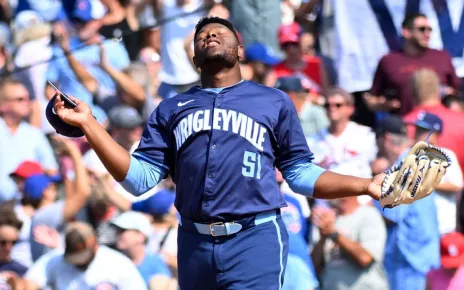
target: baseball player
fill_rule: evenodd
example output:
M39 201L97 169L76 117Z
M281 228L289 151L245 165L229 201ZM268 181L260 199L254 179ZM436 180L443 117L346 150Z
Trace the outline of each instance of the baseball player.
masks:
M80 129L112 176L134 195L141 196L169 174L177 186L175 205L181 216L178 237L178 264L180 289L221 289L281 289L288 252L288 237L279 209L286 206L276 182L275 168L280 170L293 191L310 197L330 199L352 196L368 195L375 199L380 198L383 173L371 179L353 177L326 171L312 163L313 156L308 147L293 104L286 94L278 90L242 80L239 63L245 55L231 22L217 17L207 17L198 22L194 38L194 62L201 72L201 85L162 102L153 113L146 126L138 149L132 155L118 145L94 118L88 104L72 98L77 105L74 109L67 107L59 93L54 102L54 110L61 120Z

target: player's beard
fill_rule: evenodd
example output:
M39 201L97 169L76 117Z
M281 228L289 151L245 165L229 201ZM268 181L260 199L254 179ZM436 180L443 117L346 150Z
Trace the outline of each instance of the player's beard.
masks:
M238 49L230 45L223 50L216 52L212 54L205 54L203 61L202 69L203 71L220 69L225 68L229 69L233 67L236 63L238 59Z

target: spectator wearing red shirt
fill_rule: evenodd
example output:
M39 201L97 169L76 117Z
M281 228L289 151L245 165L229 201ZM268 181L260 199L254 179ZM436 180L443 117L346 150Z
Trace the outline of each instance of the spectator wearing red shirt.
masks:
M449 109L442 105L440 94L440 81L438 75L433 71L429 69L421 69L412 74L412 90L416 107L404 117L404 121L409 124L414 123L423 111L437 115L443 122L443 131L439 139L439 146L447 148L456 153L462 170L464 167L464 151L462 150L464 142L464 132L463 128L464 122L464 114ZM413 139L415 129L411 125L408 129L408 136Z
M278 33L279 43L286 56L284 60L275 66L273 72L266 83L268 85L273 86L276 80L281 77L298 76L302 78L305 86L313 92L319 92L328 88L328 84L325 69L322 60L316 56L306 56L304 55L300 46L301 35L303 31L300 25L296 23L293 23L289 25L282 25L279 29Z
M413 94L410 81L412 74L419 69L426 68L435 71L439 78L440 84L440 92L447 94L452 94L460 85L460 80L456 75L451 59L448 53L444 51L432 49L428 47L430 38L432 31L429 21L425 15L420 13L416 14L407 15L402 24L402 35L404 39L404 45L402 50L391 52L381 58L376 71L370 94L367 95L366 100L369 107L375 111L388 111L396 114L405 115L413 109Z

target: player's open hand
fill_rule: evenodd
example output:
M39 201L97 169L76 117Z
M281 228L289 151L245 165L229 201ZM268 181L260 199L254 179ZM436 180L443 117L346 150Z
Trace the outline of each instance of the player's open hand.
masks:
M54 105L54 109L57 115L65 122L69 124L77 127L82 128L85 123L92 118L93 118L91 110L89 105L75 98L67 96L78 105L74 109L64 104L66 103L61 99L61 94L57 91L57 96Z
M385 173L380 173L373 177L371 182L368 187L368 195L372 197L373 199L378 200L380 199L381 195L381 187L386 175Z

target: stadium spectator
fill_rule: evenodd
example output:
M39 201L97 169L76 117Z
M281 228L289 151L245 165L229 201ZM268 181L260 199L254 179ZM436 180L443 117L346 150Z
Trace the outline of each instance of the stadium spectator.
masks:
M273 67L281 61L275 54L270 47L264 45L260 43L255 43L245 48L245 62L251 67L252 75L251 80L260 84L265 85L266 80Z
M27 90L21 82L8 78L0 80L0 182L0 201L5 201L17 198L18 189L10 175L22 161L36 161L41 164L47 174L53 175L57 173L58 167L50 144L42 132L25 121L30 113L30 103L29 94Z
M45 108L48 101L45 97L46 74L49 64L48 60L52 57L53 52L51 44L52 25L48 23L36 12L32 10L24 10L17 14L14 19L13 34L14 46L15 48L13 61L15 68L22 68L21 70L14 73L14 77L22 82L28 90L30 95L32 108L31 116L29 120L32 125L48 132L50 127L45 117Z
M75 178L73 182L64 180L64 184L69 183L65 188L65 195L63 199L58 199L58 191L55 183L55 179L43 174L39 175L34 175L25 180L24 195L22 200L22 204L32 206L35 211L31 220L31 234L35 231L36 226L46 226L61 232L65 225L84 207L91 192L88 176L82 161L82 156L76 145L70 140L63 137L55 137L61 155L69 155L73 161ZM36 261L42 255L51 250L50 248L37 242L33 234L30 237L31 252L33 261Z
M64 92L73 96L77 96L81 99L91 104L102 102L105 97L114 97L116 94L116 85L112 78L97 65L100 61L100 52L99 45L102 41L106 49L108 61L111 65L119 70L126 68L129 64L129 58L125 49L121 43L111 40L104 40L102 36L98 32L102 25L102 18L105 12L104 7L99 1L83 0L73 0L63 2L64 8L73 26L77 31L77 36L68 36L68 31L61 31L55 34L59 44L54 47L54 60L50 62L47 74L47 79L60 85L60 89ZM83 84L76 71L74 64L77 62L83 64L83 67L98 81L99 87L99 92L106 92L98 94L99 98L95 98L92 94ZM95 117L101 122L106 121L106 115L99 106L93 105L93 112ZM71 52L75 62L70 60L69 55ZM68 37L69 37L69 47L66 46Z
M454 233L449 233L441 237L440 242L441 268L434 269L427 273L427 277L426 290L457 290L464 289L464 237L461 233L453 232Z
M11 208L7 207L1 207L0 210L0 274L6 272L13 273L18 276L22 276L27 272L27 267L19 262L12 258L12 250L14 246L17 242L19 238L20 231L23 224L21 220L17 217L15 213Z
M302 78L306 87L313 93L317 94L327 90L328 88L328 84L325 69L322 60L316 56L304 56L300 44L302 29L300 25L296 23L293 23L289 25L282 25L279 29L278 34L280 46L285 53L285 58L282 62L275 66L273 72L266 83L272 86L277 78L289 76L298 76Z
M131 260L136 266L148 287L150 282L155 276L162 276L166 280L171 280L171 273L166 265L159 255L155 254L149 254L146 247L149 238L152 234L153 229L148 219L141 213L129 211L118 216L112 223L116 226L118 234L117 243L117 248L131 259ZM155 278L159 281L161 277Z
M163 259L170 269L173 275L177 277L177 230L179 222L178 213L174 205L175 195L175 188L171 178L169 176L164 182L164 188L157 192L155 194L144 200L133 203L131 207L132 210L146 214L150 221L151 221L153 230L148 242L147 247L148 253L156 254L160 254Z
M354 172L360 177L371 177L372 173L370 165L375 159L378 151L374 132L368 127L349 121L354 112L354 100L353 96L344 90L336 88L330 90L326 93L327 100L325 105L330 123L328 128L318 132L308 139L309 147L314 154L314 160L313 162L326 169L334 171ZM362 203L370 201L370 198L358 197Z
M300 37L300 46L303 56L310 59L312 58L319 57L323 61L327 74L327 81L329 86L335 86L337 83L337 74L336 70L334 66L334 62L330 58L320 54L316 49L316 39L314 34L310 32L303 32Z
M407 126L399 116L389 115L382 119L379 123L376 131L377 145L379 149L377 157L371 165L372 171L374 175L379 173L385 171L395 164L401 154L410 146L410 142L407 136Z
M312 256L315 267L321 278L321 289L333 290L342 289L389 289L382 262L386 238L386 232L385 225L380 215L374 207L360 205L356 197L350 197L337 200L331 203L334 208L322 207L313 207L312 212L312 221L320 230L320 238L312 250Z
M279 51L279 44L275 33L281 23L281 18L282 14L279 0L255 1L257 0L244 0L240 1L224 1L227 7L230 11L230 20L238 31L242 36L243 40L242 43L246 48L256 42L262 43L270 47L277 52ZM220 15L213 15L216 16L223 17Z
M442 100L442 104L446 107L453 111L464 113L464 100L461 96L457 95L446 95Z
M48 287L59 290L67 289L71 286L77 289L87 290L94 289L109 289L130 290L137 289L144 290L148 288L134 265L128 258L114 250L98 244L95 234L90 225L78 222L73 222L68 225L65 231L65 250L58 250L48 253L39 259L27 272L24 280L17 281L17 286L26 285L27 290L43 289Z
M303 87L301 78L295 76L291 77L282 77L277 80L275 86L278 89L283 91L288 94L294 104L299 117L300 121L305 137L310 138L315 134L328 128L330 124L325 110L320 106L310 101L311 96L309 91Z
M106 13L102 20L102 26L99 31L101 35L108 39L116 39L122 41L126 49L131 61L135 61L138 57L140 49L143 44L143 32L140 28L140 25L138 17L136 1L120 0L101 0L102 4L106 7Z
M437 214L436 199L437 195L435 191L428 198L424 198L406 206L398 206L392 209L382 210L379 203L376 200L375 204L381 212L386 222L388 235L387 240L384 263L386 269L391 290L408 289L425 289L426 279L426 274L432 269L440 266L439 251L439 243L440 231ZM429 142L433 144L437 142L438 134L443 126L439 119L435 116L428 115L416 123L416 130L414 143L425 140L432 128L438 131L430 135ZM400 156L397 162L403 160L411 148L407 148ZM442 222L447 223L455 223L454 217ZM447 201L446 208L456 211L449 206Z
M318 289L319 282L317 281L304 261L297 256L289 253L288 255L287 262L286 270L284 276L284 283L281 290L313 290Z
M439 92L443 91L447 94L453 93L460 85L460 80L456 74L449 54L444 51L429 48L429 41L431 36L432 30L430 23L426 15L418 13L405 16L402 25L402 35L404 39L404 45L402 50L391 52L382 57L378 65L370 93L366 95L366 101L371 110L376 111L386 111L402 115L409 113L414 108L414 100L413 91L410 80L413 73L422 68L428 68L436 72L441 86Z
M462 149L462 145L464 142L464 131L460 125L460 124L464 124L464 113L452 111L441 104L440 89L439 79L436 73L428 69L420 69L412 75L412 80L414 96L417 106L408 114L404 118L405 122L409 124L414 124L421 112L425 112L433 114L439 117L443 122L443 131L440 136L438 145L446 148L454 152L457 156L461 169L464 168L464 152ZM414 139L414 134L415 126L409 126L408 131L409 138Z
M189 15L177 18L176 20L167 22L160 27L153 28L151 37L154 38L159 34L159 42L155 44L155 48L159 48L160 55L164 55L161 59L161 69L159 73L159 77L161 81L158 91L158 95L164 99L172 97L181 92L188 90L191 86L199 84L199 73L190 65L190 61L183 45L186 38L194 29L195 25L199 21L201 17L206 16L208 11L206 6L210 5L212 1L206 0L184 0L180 1L166 0L162 1L153 1L153 12L155 19L160 19L178 16L184 13L190 13Z
M457 213L457 200L463 188L463 175L456 156L454 152L445 147L441 147L448 155L451 160L451 164L448 168L440 183L436 188L435 193L435 200L439 229L441 235L456 231ZM443 122L438 116L425 112L418 114L418 118L415 124L416 128L416 138L415 142L422 141L428 136L428 143L437 146L439 138L442 133L444 128ZM434 130L429 137L429 132Z

